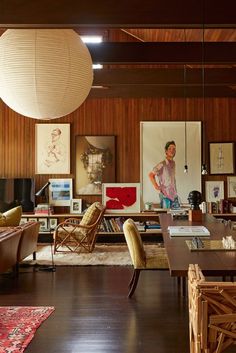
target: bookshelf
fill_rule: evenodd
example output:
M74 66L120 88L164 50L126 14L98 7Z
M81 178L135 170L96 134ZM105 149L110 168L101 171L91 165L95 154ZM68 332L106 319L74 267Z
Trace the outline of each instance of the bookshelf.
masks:
M147 224L159 223L159 212L155 211L145 212L135 213L105 213L103 222L101 226L99 233L98 241L104 242L107 241L117 242L124 241L124 238L121 223L118 228L117 219L119 219L124 222L126 219L131 218L136 222L138 222L141 224ZM56 225L71 217L81 219L83 216L83 214L74 214L68 213L58 214L30 214L24 213L22 216L22 223L24 223L31 220L35 220L41 222L39 241L47 241L47 238L52 238L53 231ZM141 236L144 241L162 241L162 232L160 228L157 229L153 227L151 227L144 230L140 230Z

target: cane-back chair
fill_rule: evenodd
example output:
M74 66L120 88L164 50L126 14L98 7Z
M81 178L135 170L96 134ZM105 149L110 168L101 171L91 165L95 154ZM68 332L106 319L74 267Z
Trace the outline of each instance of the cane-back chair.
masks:
M231 345L236 344L236 282L216 282L206 281L198 265L194 265L190 264L188 272L189 313L190 347L190 353L220 353L226 350Z
M80 222L77 218L69 218L57 226L54 232L54 253L59 252L80 252L84 250L91 253L94 249L100 225L105 211L105 207L99 202L95 202L86 210Z

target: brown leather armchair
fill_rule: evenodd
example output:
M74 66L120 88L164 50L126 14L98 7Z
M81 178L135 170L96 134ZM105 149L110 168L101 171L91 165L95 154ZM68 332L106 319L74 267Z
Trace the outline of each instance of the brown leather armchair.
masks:
M37 246L39 231L40 223L35 221L30 221L16 228L22 229L22 233L19 245L17 257L17 261L18 263L22 261L23 259L32 254L33 254L33 259L36 260L36 256Z

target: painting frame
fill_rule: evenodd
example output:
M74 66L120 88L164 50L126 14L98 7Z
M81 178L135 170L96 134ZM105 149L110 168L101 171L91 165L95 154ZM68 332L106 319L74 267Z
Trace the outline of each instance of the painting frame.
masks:
M224 199L224 181L220 181L216 180L217 181L206 181L205 184L205 196L206 202L216 202L222 200L220 199Z
M236 176L228 176L227 179L227 197L230 198L236 198Z
M202 121L140 121L140 170L141 192L141 203L143 208L146 203L152 203L156 208L160 207L160 193L155 189L150 180L149 175L157 164L165 159L165 146L168 141L174 141L176 145L176 154L174 158L175 162L175 175L178 197L180 206L188 205L188 194L193 190L198 190L200 193L202 189L202 177L201 173L202 157ZM185 173L184 165L188 165L188 173Z
M81 214L82 212L82 199L71 199L70 209L70 213L75 214Z
M70 202L72 198L73 193L73 189L72 178L58 179L60 178L56 179L49 179L50 184L49 187L49 204L53 206L70 206Z
M75 138L75 195L102 195L102 183L115 182L116 180L116 139L115 135L76 135Z
M35 124L35 174L70 174L70 124L55 123L53 124Z
M234 158L235 152L235 143L233 142L209 142L209 152L210 170L210 174L212 175L227 174L234 174L235 172Z
M102 188L102 203L106 208L106 213L140 213L140 183L103 183ZM109 194L112 195L113 196L109 196ZM120 204L120 209L119 207Z

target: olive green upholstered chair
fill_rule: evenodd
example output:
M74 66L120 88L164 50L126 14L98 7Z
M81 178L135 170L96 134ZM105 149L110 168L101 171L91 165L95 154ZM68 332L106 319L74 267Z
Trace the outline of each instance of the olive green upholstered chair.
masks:
M125 237L131 258L134 269L133 274L131 280L129 284L129 290L128 297L131 298L135 291L139 278L140 272L144 270L159 270L168 269L168 262L166 253L165 248L160 248L157 243L155 250L148 251L148 248L145 250L140 234L133 220L129 218L124 222L123 229Z
M105 207L99 202L95 202L86 210L80 222L77 218L69 218L57 226L54 232L54 253L59 252L74 252L78 253L84 250L91 253L94 249L100 225L105 211Z

